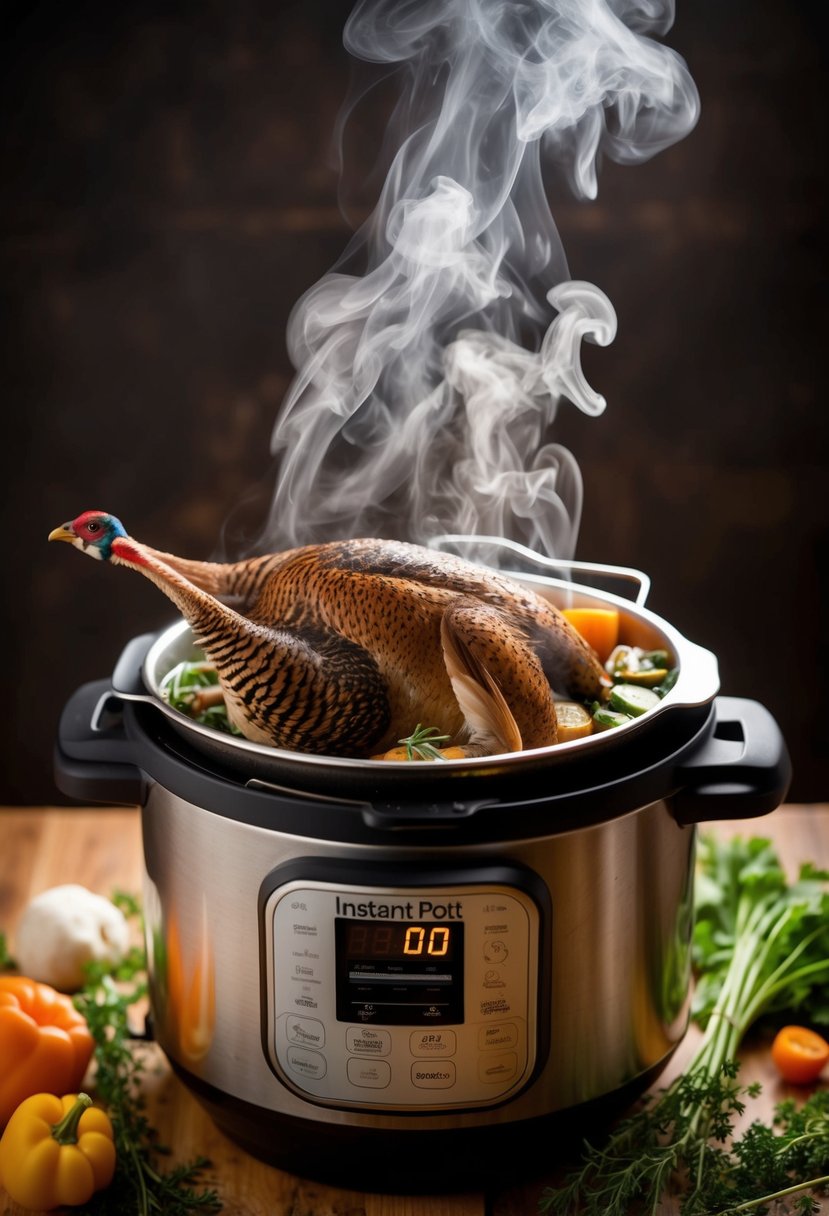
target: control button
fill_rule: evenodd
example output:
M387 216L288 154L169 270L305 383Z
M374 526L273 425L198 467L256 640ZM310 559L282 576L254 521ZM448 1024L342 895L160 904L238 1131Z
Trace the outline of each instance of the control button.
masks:
M499 939L484 942L483 955L485 961L490 962L503 963L507 958L509 952L504 942Z
M412 1083L417 1087L427 1089L444 1089L452 1087L456 1081L456 1069L453 1061L445 1061L438 1063L419 1061L413 1064L411 1068L411 1075Z
M286 1036L290 1042L314 1048L322 1048L325 1044L325 1031L323 1023L316 1019L289 1015L286 1022Z
M502 996L497 998L482 1000L479 1007L481 1017L489 1017L496 1014L502 1016L512 1012L512 1008L508 999Z
M294 937L318 937L318 928L316 924L296 921L292 925L292 933Z
M320 1052L290 1046L287 1052L287 1060L290 1068L298 1074L308 1079L315 1080L324 1077L327 1071L327 1063L325 1057Z
M478 1073L480 1081L486 1083L500 1083L510 1080L517 1073L518 1063L516 1054L512 1052L497 1056L484 1056L479 1060Z
M412 1055L419 1057L451 1056L456 1053L457 1043L455 1032L450 1029L415 1031L410 1035L410 1050Z
M367 1027L349 1027L346 1032L346 1044L349 1052L357 1053L374 1056L384 1056L390 1054L392 1042L390 1032L382 1030L377 1030Z
M485 988L504 988L505 984L501 977L501 973L496 969L493 968L486 971L483 978L482 983Z
M503 1023L480 1027L478 1039L480 1050L497 1049L504 1050L517 1047L518 1041L518 1029L513 1023Z
M388 1062L381 1060L372 1060L355 1057L350 1057L347 1061L347 1076L349 1081L356 1086L368 1088L384 1088L389 1085L391 1077L391 1070Z
M315 1010L319 1008L318 1002L315 998L310 988L307 992L304 990L293 997L291 1004L300 1009Z

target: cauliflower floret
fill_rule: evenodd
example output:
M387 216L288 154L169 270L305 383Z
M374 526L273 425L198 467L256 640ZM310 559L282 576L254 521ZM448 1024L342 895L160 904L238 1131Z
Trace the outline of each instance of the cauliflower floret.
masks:
M34 980L46 983L63 992L77 991L84 982L84 965L93 960L115 965L124 957L129 947L129 927L123 914L111 901L78 884L65 884L45 890L30 901L24 911L15 935L15 958L20 971Z

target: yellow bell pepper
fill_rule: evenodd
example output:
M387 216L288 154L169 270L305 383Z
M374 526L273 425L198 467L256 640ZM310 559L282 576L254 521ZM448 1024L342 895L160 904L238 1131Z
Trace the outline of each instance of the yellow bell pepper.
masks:
M85 1094L58 1096L42 1093L26 1098L12 1115L0 1140L0 1183L15 1202L29 1209L44 1210L64 1205L76 1206L87 1202L95 1192L109 1185L114 1175L116 1156L111 1121L104 1111L93 1107L90 1098Z
M84 1018L74 1007L70 998L47 985L22 976L0 976L0 1129L24 1099L40 1092L62 1093L75 1092L80 1088L92 1054L94 1043Z

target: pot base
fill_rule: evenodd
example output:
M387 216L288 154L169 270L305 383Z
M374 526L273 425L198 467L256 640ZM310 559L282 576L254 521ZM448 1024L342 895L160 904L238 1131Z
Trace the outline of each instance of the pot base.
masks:
M403 1194L445 1193L516 1186L516 1180L554 1186L577 1161L584 1138L599 1142L618 1118L657 1080L673 1053L673 1048L658 1064L611 1093L567 1109L535 1119L450 1130L382 1129L325 1124L286 1115L239 1100L202 1081L170 1058L171 1067L224 1134L257 1159L310 1181L370 1193Z

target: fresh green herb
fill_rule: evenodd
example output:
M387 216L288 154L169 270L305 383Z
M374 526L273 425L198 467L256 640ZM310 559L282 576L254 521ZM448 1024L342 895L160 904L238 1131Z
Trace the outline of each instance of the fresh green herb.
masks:
M712 1050L732 1058L748 1027L762 1015L780 1011L799 1012L808 1004L809 1021L829 1026L829 870L819 870L810 863L802 864L796 881L788 883L778 856L769 840L757 837L720 843L708 834L701 839L695 895L694 959L697 971L693 1013L714 1043Z
M760 1085L741 1086L736 1083L738 1064L727 1061L718 1077L689 1073L635 1115L619 1124L602 1150L588 1146L583 1169L571 1177L560 1191L546 1191L539 1205L543 1212L558 1213L581 1211L592 1214L643 1212L655 1213L666 1191L681 1178L687 1180L681 1208L682 1216L736 1216L740 1213L764 1213L773 1202L778 1216L790 1211L805 1214L820 1211L814 1193L822 1194L829 1183L829 1091L816 1091L798 1108L791 1099L776 1106L773 1127L756 1121L726 1149L735 1118L746 1111L746 1101L759 1095ZM703 1142L689 1117L691 1111L699 1112L700 1123L708 1127L708 1139ZM682 1135L666 1136L666 1131L679 1128ZM584 1190L589 1171L590 1191Z
M133 919L140 921L142 916L142 912L139 899L131 893L115 890L110 898L113 904L120 909L124 916L128 919Z
M773 1127L756 1120L740 1138L733 1141L729 1152L712 1151L706 1171L699 1212L736 1216L740 1213L765 1212L771 1204L776 1204L775 1212L783 1210L779 1205L794 1201L794 1211L807 1216L820 1210L818 1200L806 1191L823 1193L829 1182L829 1090L817 1090L799 1106L790 1099L776 1105Z
M451 736L444 734L439 734L437 727L423 727L419 723L410 737L399 739L398 743L406 748L407 760L423 759L444 760L443 756L436 745L448 741Z
M167 1216L185 1216L190 1213L217 1213L223 1209L215 1190L199 1189L200 1177L210 1163L203 1156L163 1173L158 1170L157 1159L169 1151L159 1140L147 1117L141 1083L145 1067L142 1044L136 1042L130 1026L130 1012L146 995L146 959L143 951L135 947L117 968L109 969L101 964L89 964L85 986L75 997L75 1004L86 1020L95 1043L95 1089L112 1120L117 1156L116 1174L110 1187L97 1193L83 1211L88 1216L149 1216L160 1212ZM140 912L137 900L119 892L113 899L129 916Z
M775 1211L814 1211L811 1198L802 1192L826 1186L829 1169L824 1136L819 1135L823 1099L816 1098L804 1119L784 1104L779 1117L792 1132L789 1143L756 1131L727 1150L716 1145L727 1142L735 1116L745 1111L744 1097L757 1096L759 1086L737 1086L736 1052L746 1031L763 1013L802 1009L808 1000L811 1021L829 1014L829 873L804 864L795 882L789 885L771 842L759 838L721 842L708 835L700 841L693 948L699 975L693 1012L705 1028L701 1043L685 1073L617 1126L603 1147L586 1146L582 1162L559 1189L547 1188L540 1199L540 1210L559 1216L582 1211L591 1216L626 1216L635 1211L655 1213L667 1193L681 1194L683 1216L720 1212L765 1212L768 1202L779 1201ZM758 1171L759 1159L765 1154L767 1170ZM744 1171L738 1165L745 1158L750 1163ZM796 1195L794 1209L784 1206Z
M15 961L8 950L6 937L4 933L0 932L0 970L15 969L16 965Z
M237 735L242 733L229 721L224 701L198 711L194 711L194 699L200 690L217 686L219 681L215 669L203 660L179 663L161 681L162 694L171 706L199 723L220 731Z

